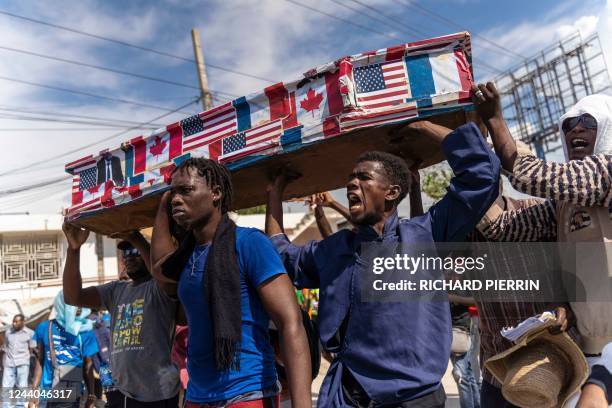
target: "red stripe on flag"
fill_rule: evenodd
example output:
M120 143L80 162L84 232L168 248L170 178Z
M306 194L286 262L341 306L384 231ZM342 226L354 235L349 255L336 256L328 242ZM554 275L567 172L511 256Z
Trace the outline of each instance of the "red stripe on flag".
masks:
M199 114L198 115L201 119L205 120L209 120L213 117L218 116L221 111L225 111L223 112L224 114L228 107L229 108L233 108L232 102L228 102L224 104L213 108Z
M140 189L140 185L134 185L128 187L128 193L132 199L135 199L141 196L142 196L142 190Z
M130 142L134 149L134 168L133 175L140 174L146 170L146 141L141 137L134 139Z
M358 97L359 102L373 100L382 99L394 96L406 94L404 90L400 90L398 91L390 92L386 93L382 93L374 96L362 97ZM372 105L368 105L369 108ZM401 83L400 86L402 85Z
M288 91L282 82L281 82L265 88L264 91L265 95L268 97L270 109L270 120L274 120L282 118L290 114L289 98Z
M340 70L333 73L327 72L325 74L325 80L328 106L330 115L336 115L341 113L344 108L342 98L340 91Z
M336 136L340 134L340 127L338 121L336 117L329 117L324 120L323 125L323 133L325 138L330 138Z
M222 152L222 140L218 140L209 144L209 159L218 162Z
M93 156L91 155L88 156L69 163L68 162L65 166L65 169L69 169L75 167L79 164L83 164L80 162L88 162L93 160Z
M385 61L392 61L400 59L404 56L405 51L406 47L404 43L401 45L388 48L387 49L386 55L385 57Z
M214 132L206 133L208 134L203 134L196 138L191 139L185 144L189 143L190 145L185 147L184 151L186 152L208 144L214 142L232 134L236 133L234 129L235 125L233 123L229 125ZM229 128L229 131L221 134L216 135L213 139L207 139L195 144L191 144L213 134L218 133L216 132Z
M473 82L472 75L469 65L462 50L456 49L454 52L455 58L461 84L461 89L465 91L470 89Z
M290 114L283 120L283 127L286 129L298 126L297 114L297 110L295 96L295 92L291 92L289 95L290 110Z
M171 160L181 155L182 153L182 143L183 145L182 136L182 128L179 126L175 126L169 127L167 129L170 135L169 140L170 144L169 149L169 159Z

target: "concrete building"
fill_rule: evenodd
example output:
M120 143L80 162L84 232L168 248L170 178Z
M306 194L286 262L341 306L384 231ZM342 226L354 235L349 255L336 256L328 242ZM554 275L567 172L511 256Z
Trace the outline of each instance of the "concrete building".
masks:
M17 300L53 298L61 288L62 284L61 280L66 248L66 242L61 229L63 218L56 214L37 214L35 215L22 215L0 216L0 300L13 299ZM91 234L81 252L81 272L85 286L95 285L116 279L118 268L115 240Z

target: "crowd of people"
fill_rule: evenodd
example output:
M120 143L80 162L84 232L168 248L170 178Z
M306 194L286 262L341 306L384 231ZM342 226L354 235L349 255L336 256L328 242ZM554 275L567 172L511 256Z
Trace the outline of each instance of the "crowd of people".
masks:
M612 237L612 98L601 95L586 96L559 119L566 163L546 162L514 142L502 115L500 96L491 82L472 89L475 108L492 139L492 149L474 123L451 129L422 120L405 125L398 134L414 134L438 143L454 175L444 197L424 212L417 166L408 153L365 152L357 160L346 184L347 209L325 192L309 198L323 239L296 246L284 233L282 200L285 188L300 176L289 167L281 169L268 184L265 231L237 226L229 216L233 191L229 170L205 158L190 158L179 165L172 175L170 188L161 198L150 243L138 232L118 234L125 275L105 285L83 288L79 267L80 249L90 232L66 222L63 228L68 243L62 291L55 300L55 317L38 325L34 333L24 327L24 317L17 315L5 337L3 387L31 387L48 390L73 390L77 400L68 401L58 396L29 399L29 404L55 407L92 406L102 398L107 407L259 408L281 406L281 395L292 408L312 407L311 384L318 371L321 352L331 363L318 394L318 407L444 407L447 398L441 380L451 360L462 407L562 406L607 407L612 401L612 344L611 266L607 257L591 257L584 272L586 298L560 302L486 301L468 293L452 293L446 298L405 302L364 301L359 275L365 264L362 245L369 243L433 244L445 241L608 243ZM555 316L545 330L531 333L524 342L513 344L500 335L502 329L549 311ZM351 225L334 233L323 207L336 209ZM502 169L515 189L537 198L515 200L501 190ZM409 196L411 216L400 220L397 206ZM557 371L556 383L537 391L544 376ZM28 384L30 350L36 357L32 383ZM596 301L589 300L590 290L598 291Z

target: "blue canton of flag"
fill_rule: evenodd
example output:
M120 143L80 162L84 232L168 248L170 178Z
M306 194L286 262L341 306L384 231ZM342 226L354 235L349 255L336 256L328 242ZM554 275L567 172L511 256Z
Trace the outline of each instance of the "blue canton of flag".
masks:
M97 186L97 168L96 166L83 170L79 174L80 178L79 185L79 191L83 191Z
M242 132L235 135L223 139L223 156L237 151L246 148L246 132Z
M382 68L380 64L375 64L362 67L358 67L354 69L354 77L357 87L357 93L363 93L376 91L385 89L385 85Z
M204 122L197 114L186 119L180 121L180 126L182 127L184 136L190 136L194 134L199 133L204 131Z

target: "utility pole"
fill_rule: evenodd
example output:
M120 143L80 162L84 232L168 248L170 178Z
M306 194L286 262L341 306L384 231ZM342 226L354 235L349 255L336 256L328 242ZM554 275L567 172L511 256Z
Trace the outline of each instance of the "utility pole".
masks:
M201 47L200 35L198 30L194 28L191 31L195 58L201 93L201 97L202 105L205 110L211 109L213 105L212 100L212 96L208 88L208 82L206 73L204 57L202 52Z

